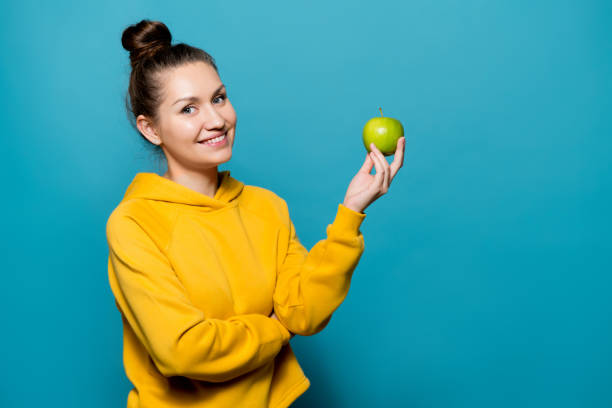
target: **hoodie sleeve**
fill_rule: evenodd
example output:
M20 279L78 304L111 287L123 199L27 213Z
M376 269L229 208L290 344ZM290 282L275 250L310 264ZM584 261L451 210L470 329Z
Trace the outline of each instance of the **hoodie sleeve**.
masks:
M332 314L344 300L348 292L352 275L364 250L364 239L359 228L366 215L339 204L335 219L326 229L327 238L318 242L309 251L299 242L293 222L289 219L287 221L289 228L288 248L282 265L278 268L276 289L273 296L275 313L290 332L306 336L315 334L322 330L329 322ZM288 219L288 209L285 213Z
M207 318L201 310L191 303L181 283L166 257L151 238L132 217L124 215L111 216L107 224L107 238L109 246L109 281L118 306L162 375L167 376L183 376L203 381L220 382L229 380L253 370L272 360L284 345L289 342L290 334L279 321L261 314L248 314L233 316L227 319Z

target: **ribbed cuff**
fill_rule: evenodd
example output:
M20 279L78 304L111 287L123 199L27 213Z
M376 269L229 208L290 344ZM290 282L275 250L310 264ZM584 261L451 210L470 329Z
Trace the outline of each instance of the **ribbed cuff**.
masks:
M333 223L334 229L335 229L342 234L346 234L359 235L359 228L366 216L365 213L358 212L351 209L345 206L341 203L339 203L338 208L335 219Z
M283 346L287 344L291 338L291 334L288 330L278 319L272 318L270 316L270 319L276 321L273 323L275 323L281 334L281 338L282 344Z

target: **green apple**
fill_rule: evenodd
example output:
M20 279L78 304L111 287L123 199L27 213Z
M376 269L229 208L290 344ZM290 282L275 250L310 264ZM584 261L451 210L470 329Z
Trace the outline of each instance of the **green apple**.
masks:
M400 121L396 119L388 117L383 117L382 110L383 109L379 108L382 117L374 117L367 121L363 129L363 142L365 147L368 152L371 152L370 145L372 141L384 156L389 156L394 154L397 146L398 139L404 135L403 127Z

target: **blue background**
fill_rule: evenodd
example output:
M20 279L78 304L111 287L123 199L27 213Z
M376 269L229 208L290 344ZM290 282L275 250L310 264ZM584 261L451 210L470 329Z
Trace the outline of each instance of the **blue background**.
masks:
M309 248L323 238L350 181L366 157L360 134L366 121L382 112L403 122L406 134L406 158L388 193L368 207L362 229L367 247L354 275L350 293L325 330L314 337L295 337L291 343L312 385L293 405L297 407L612 407L612 242L610 238L612 193L612 97L612 4L604 1L363 1L165 2L159 1L39 2L9 1L0 5L1 89L2 181L3 278L0 395L1 407L123 407L131 386L123 372L121 322L107 279L106 220L137 171L164 172L129 124L123 104L129 73L128 55L119 42L124 28L144 18L163 20L176 41L201 47L214 56L238 116L237 137L232 160L221 167L243 182L269 188L287 200L301 241Z

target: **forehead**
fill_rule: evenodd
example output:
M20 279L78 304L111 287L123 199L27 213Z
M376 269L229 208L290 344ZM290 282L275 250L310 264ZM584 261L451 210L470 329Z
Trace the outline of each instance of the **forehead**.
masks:
M210 93L214 92L222 83L217 73L213 67L203 62L196 62L182 65L170 70L165 74L163 80L166 100L172 100L185 96L195 96L208 97Z

